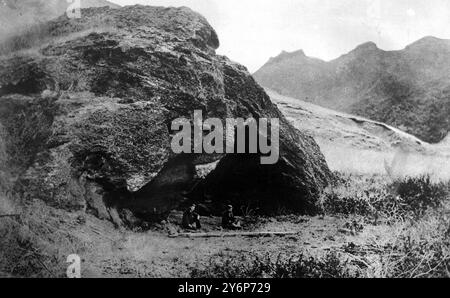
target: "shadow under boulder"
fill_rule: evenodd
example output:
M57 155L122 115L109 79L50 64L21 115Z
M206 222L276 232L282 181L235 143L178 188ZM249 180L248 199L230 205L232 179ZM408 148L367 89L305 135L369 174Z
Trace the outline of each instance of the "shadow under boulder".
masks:
M210 174L194 188L191 195L194 200L201 202L207 201L212 204L212 210L220 212L225 204L232 204L235 208L237 213L252 213L268 215L277 215L287 213L316 214L317 210L315 199L320 191L319 187L313 189L308 186L305 180L301 181L298 176L298 172L293 165L284 159L273 165L261 165L260 156L247 154L241 155L235 155L228 155L221 160Z

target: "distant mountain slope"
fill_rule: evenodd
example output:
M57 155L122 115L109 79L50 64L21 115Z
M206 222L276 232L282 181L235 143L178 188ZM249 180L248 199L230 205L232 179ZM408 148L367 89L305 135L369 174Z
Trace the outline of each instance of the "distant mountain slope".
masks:
M428 142L438 142L446 136L450 128L450 41L427 36L399 51L383 51L374 44L369 42L359 46L349 53L329 62L305 56L302 51L290 53L283 52L277 57L271 59L253 75L259 83L284 95L300 99L333 109L362 116L400 128Z
M310 134L321 143L328 143L338 145L345 145L357 149L381 151L386 151L400 144L407 150L412 152L427 153L431 153L431 145L407 133L383 123L367 119L362 117L327 109L305 101L283 96L272 90L266 89L266 91L274 103L276 103L285 116L293 123L295 127Z
M64 14L70 5L66 0L0 0L0 40L15 34L28 27L39 23L44 22ZM81 8L94 7L99 7L108 6L112 8L119 8L120 6L105 0L81 0Z
M284 96L266 88L266 92L286 117L295 127L312 135L320 147L329 165L332 170L355 173L372 174L414 175L427 173L450 180L449 168L450 164L450 135L447 139L447 143L443 142L438 145L432 145L400 130L380 122L373 121L365 118L328 109L300 100Z

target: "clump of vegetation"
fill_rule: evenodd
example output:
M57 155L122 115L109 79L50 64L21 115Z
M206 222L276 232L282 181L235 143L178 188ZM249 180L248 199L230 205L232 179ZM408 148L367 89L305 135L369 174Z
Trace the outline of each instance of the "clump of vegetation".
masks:
M382 176L374 176L370 177L350 175L338 174L340 178L338 182L326 190L318 203L320 210L326 214L337 215L358 215L368 217L383 217L387 219L421 218L428 210L438 208L442 203L450 195L449 183L437 182L433 181L429 175L425 175L417 177L408 177L397 180L391 183L387 182Z
M0 256L0 275L15 277L61 278L66 276L67 262L66 264L67 255L71 252L81 252L85 250L86 244L84 243L69 230L60 226L60 220L68 213L49 207L42 202L36 201L29 208L25 207L20 207L19 216L15 217L0 218Z
M357 215L367 218L384 218L387 223L396 224L401 228L401 232L387 245L382 247L378 253L381 270L375 275L379 277L399 278L438 277L450 277L450 223L446 213L450 191L450 183L435 181L428 175L401 178L391 182L381 176L369 177L339 174L340 180L325 192L319 203L321 209L325 214L346 216Z
M433 182L429 174L417 177L409 177L393 183L393 187L395 188L396 192L401 199L403 204L404 212L412 213L417 217L421 217L430 208L435 209L441 206L445 198L448 198L450 192L449 189L450 184L448 184L441 182Z
M2 123L7 134L4 138L6 139L5 150L5 155L10 157L8 158L4 157L6 165L14 169L22 170L28 167L33 161L36 155L44 146L51 134L50 127L53 122L55 107L51 101L40 99L33 101L27 101L19 97L13 97L9 98L4 98L2 103L9 108L5 110L0 109L0 116L5 117Z
M387 195L387 193L382 191L384 188L378 185L374 178L370 181L362 177L354 177L350 175L346 177L341 176L338 182L325 190L324 194L319 201L319 206L322 211L327 214L341 214L343 215L356 214L364 216L371 214L375 211L371 203L376 200L375 196L383 197ZM373 188L371 192L369 188Z
M335 252L331 252L320 258L309 257L303 254L295 255L288 257L281 254L275 259L271 259L269 255L262 257L255 255L242 255L239 257L234 256L216 257L210 259L208 265L202 269L194 268L191 272L191 278L343 278L360 277L359 269L351 267L348 261L342 258Z
M389 244L381 258L382 268L382 276L392 278L437 278L450 277L450 237L449 221L441 214L435 211L433 215L427 216L427 218L415 223L401 234L392 244Z

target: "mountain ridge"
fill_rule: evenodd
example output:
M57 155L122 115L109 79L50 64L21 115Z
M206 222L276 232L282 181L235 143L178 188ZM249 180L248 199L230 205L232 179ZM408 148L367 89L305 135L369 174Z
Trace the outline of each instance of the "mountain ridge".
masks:
M436 143L442 140L450 129L450 122L447 115L450 110L450 40L427 36L410 44L401 50L387 51L381 49L373 42L363 43L351 51L333 60L326 61L306 56L283 54L271 59L254 74L255 79L264 87L274 90L283 95L300 99L332 109L357 115L398 127L428 142Z
M269 58L268 62L274 59L282 57L291 57L297 53L301 53L307 58L316 60L321 61L327 63L332 62L341 58L342 57L347 55L354 51L359 49L370 48L375 49L382 52L397 52L405 50L413 47L422 45L423 43L427 44L431 42L450 43L450 39L445 39L432 36L426 36L411 43L400 49L394 50L386 50L378 47L376 43L372 41L368 41L358 45L350 51L342 54L335 58L328 60L312 56L308 56L303 49L295 50L290 52L285 50L283 50L276 56ZM264 65L260 67L260 69L265 66ZM256 72L254 73L258 72L259 68Z
M387 174L396 176L407 175L413 176L428 173L438 173L444 177L448 177L448 160L450 156L450 136L438 144L430 144L421 140L414 136L384 123L371 120L363 117L328 109L302 100L291 98L278 94L272 90L266 89L267 93L286 117L295 127L312 135L320 147L332 171L341 171L356 172L362 174L368 174L377 173L381 175Z

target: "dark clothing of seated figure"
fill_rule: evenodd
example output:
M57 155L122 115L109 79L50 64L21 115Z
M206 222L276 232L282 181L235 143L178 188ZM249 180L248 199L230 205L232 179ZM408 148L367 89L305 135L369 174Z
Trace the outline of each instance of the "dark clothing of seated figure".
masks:
M182 222L182 227L186 229L192 230L196 230L201 228L200 217L197 213L189 208L184 212Z
M227 210L223 213L222 218L222 226L224 229L228 229L235 230L241 229L240 223L236 220L232 210Z

